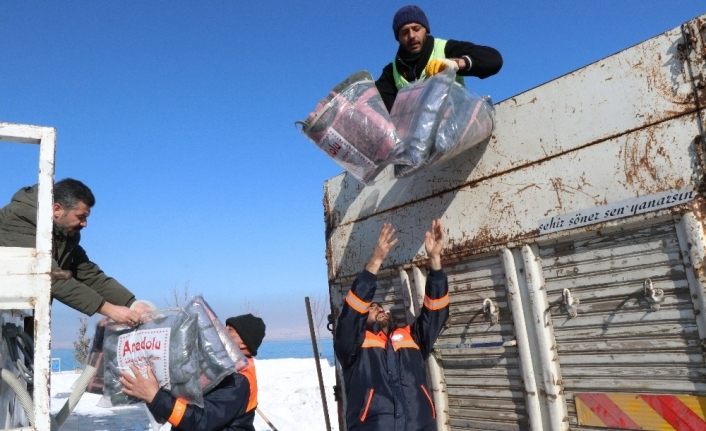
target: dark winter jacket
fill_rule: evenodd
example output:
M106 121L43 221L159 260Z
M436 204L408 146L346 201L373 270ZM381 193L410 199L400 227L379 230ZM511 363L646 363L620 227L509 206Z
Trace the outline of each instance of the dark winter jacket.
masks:
M343 369L347 405L346 412L347 430L358 430L413 431L436 430L435 420L436 414L431 392L427 384L425 362L448 316L448 282L444 271L430 271L427 278L424 306L416 320L410 325L394 329L387 335L382 331L371 331L366 329L368 311L377 286L376 276L364 270L355 281L347 296L337 323L334 342L335 351Z
M106 275L95 263L91 262L83 248L79 245L80 234L69 237L58 227L54 225L53 240L53 269L59 268L71 272L72 278L54 281L51 288L52 297L85 314L94 315L106 301L116 305L128 306L135 300L134 295L116 280ZM0 246L11 247L27 247L34 248L36 244L37 186L21 188L13 197L11 203L0 209Z
M501 69L503 62L501 54L494 48L456 40L448 40L445 49L445 58L461 58L468 55L472 62L471 70L459 70L457 74L463 76L474 76L482 79L494 75ZM409 83L419 79L429 60L434 46L434 38L429 34L420 53L414 54L407 53L400 47L396 55L395 60L399 72ZM388 110L391 111L398 91L394 81L392 62L384 67L381 75L376 82L377 88Z
M168 421L172 426L172 430L207 431L254 431L253 421L254 423L255 407L247 411L251 391L249 379L244 375L237 372L224 378L219 385L204 395L204 404L203 408L175 399L166 389L160 389L151 403L147 404L148 408L158 422L163 423Z

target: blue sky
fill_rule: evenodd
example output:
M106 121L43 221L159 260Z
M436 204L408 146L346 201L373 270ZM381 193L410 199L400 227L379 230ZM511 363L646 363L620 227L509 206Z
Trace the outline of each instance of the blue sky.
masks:
M304 296L326 298L327 284L322 198L323 182L342 170L294 127L330 89L352 72L366 68L375 78L397 49L390 25L394 11L408 2L359 0L354 2L212 1L82 1L60 2L3 0L0 9L0 121L55 126L58 134L56 178L75 177L90 185L98 199L82 241L92 259L141 297L165 306L174 291L202 294L222 318L251 310L264 317L272 337L303 337L307 335ZM490 95L496 103L650 38L706 11L702 3L691 0L582 0L552 2L479 0L475 1L418 1L428 16L433 35L492 46L500 50L506 63L499 74L486 80L468 79L466 85L476 93ZM18 187L36 182L36 148L22 144L1 144L0 149L0 205L4 205ZM78 327L79 313L54 303L54 346L70 343Z

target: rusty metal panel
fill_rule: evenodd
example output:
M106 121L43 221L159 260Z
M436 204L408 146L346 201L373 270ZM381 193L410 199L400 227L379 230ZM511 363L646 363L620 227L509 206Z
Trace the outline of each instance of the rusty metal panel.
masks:
M697 106L703 108L706 104L706 77L704 64L706 64L706 14L702 16L681 25L683 40L677 47L680 55L686 59L685 64L685 68L692 83L693 88L696 95ZM702 114L701 121L701 132L703 137L706 120Z
M435 348L435 354L442 367L447 390L449 430L514 430L529 429L528 416L525 405L524 386L519 365L519 357L514 335L513 321L505 287L505 273L500 256L492 255L461 261L445 268L449 277L450 317L447 326L438 339ZM498 310L497 321L493 324L493 317L488 313L484 313L484 303L491 300Z
M671 217L662 217L649 224L625 224L619 229L589 232L545 243L540 248L546 288L571 426L575 429L584 429L577 424L575 394L583 392L612 392L670 394L706 394L704 356L674 221ZM572 319L564 302L566 288L578 303L577 315Z
M341 225L329 231L327 257L331 279L356 273L364 264L372 249L383 222L392 223L398 230L400 242L390 254L386 264L401 265L422 259L423 247L421 239L431 220L440 217L446 229L450 254L516 241L526 241L538 235L539 221L551 215L591 209L595 207L664 191L697 187L701 170L696 161L694 137L699 133L694 113L636 131L572 152L445 193L433 196L351 223Z
M389 168L373 184L364 188L348 175L341 175L328 180L326 191L327 222L331 228L394 209L434 195L461 188L515 169L520 169L587 146L596 145L619 136L679 117L693 114L706 105L703 88L695 95L690 68L704 83L703 72L706 61L703 52L686 57L682 30L678 27L656 37L504 101L496 106L496 124L494 133L490 140L442 165L422 171L410 178L395 180ZM693 26L700 29L696 52L703 49L703 24L705 17L693 21Z

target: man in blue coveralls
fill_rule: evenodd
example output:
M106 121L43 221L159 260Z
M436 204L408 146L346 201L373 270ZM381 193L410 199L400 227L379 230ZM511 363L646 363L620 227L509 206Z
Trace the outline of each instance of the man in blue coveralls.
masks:
M431 393L427 385L425 363L440 332L449 315L448 283L446 274L441 270L442 226L439 220L434 220L424 239L426 252L429 258L429 273L426 281L424 305L419 315L412 324L393 328L388 313L377 303L372 301L378 284L376 275L388 253L397 241L394 228L389 224L384 224L372 256L346 296L336 327L334 345L337 357L343 368L347 402L346 416L347 430L436 431L436 412Z

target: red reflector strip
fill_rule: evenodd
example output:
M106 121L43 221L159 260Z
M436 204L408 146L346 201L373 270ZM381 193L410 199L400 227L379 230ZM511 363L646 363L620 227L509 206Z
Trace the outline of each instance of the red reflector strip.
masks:
M600 393L582 393L576 395L592 412L601 419L607 427L634 430L641 430L642 428L636 423L615 404L607 395Z
M673 426L675 430L682 431L697 431L706 430L706 423L692 411L681 401L676 396L662 395L651 395L643 394L639 396L643 400L666 420L669 424Z

